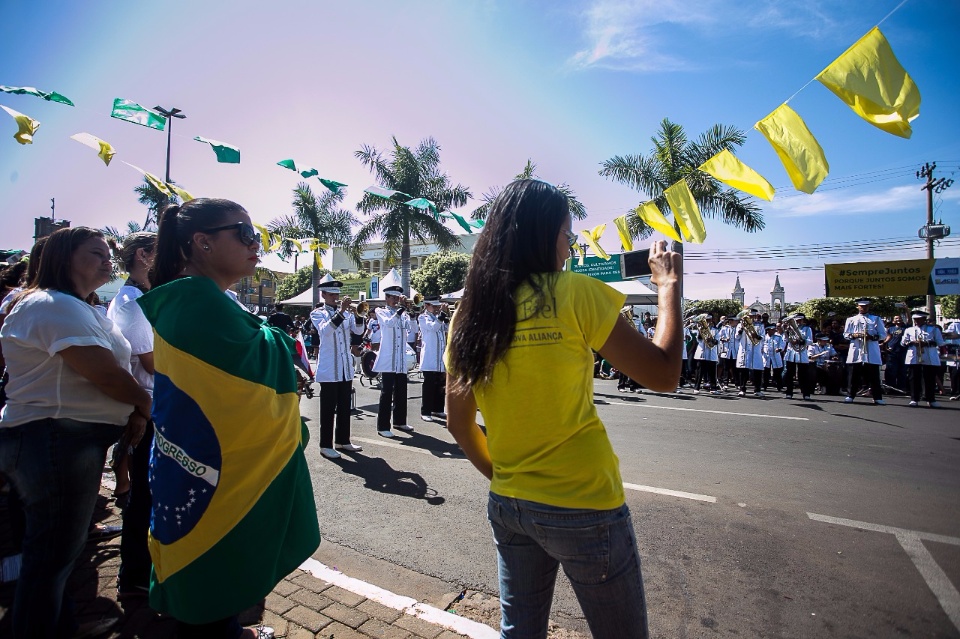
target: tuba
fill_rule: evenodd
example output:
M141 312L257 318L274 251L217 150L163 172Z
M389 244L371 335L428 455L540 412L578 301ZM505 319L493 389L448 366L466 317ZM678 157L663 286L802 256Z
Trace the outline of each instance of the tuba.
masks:
M751 344L755 346L764 340L751 319L749 311L744 310L736 316L740 321L742 329L746 334Z
M793 314L786 317L782 320L787 339L795 350L799 350L806 345L806 339L797 322L797 316Z
M696 326L700 337L703 340L705 347L711 349L717 346L718 340L713 337L707 318L707 314L704 313L697 316L694 320Z

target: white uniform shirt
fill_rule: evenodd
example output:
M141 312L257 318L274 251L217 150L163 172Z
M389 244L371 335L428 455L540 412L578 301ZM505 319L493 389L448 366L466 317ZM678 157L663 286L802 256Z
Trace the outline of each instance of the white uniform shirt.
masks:
M421 356L420 371L442 372L446 371L443 359L446 346L447 328L446 315L436 316L428 312L422 312L418 319L421 336Z
M736 367L755 370L761 370L764 368L762 351L763 345L762 340L755 345L750 340L742 323L738 327L735 334L735 338L737 346L737 353ZM756 327L760 332L763 336L763 328L759 321Z
M700 335L698 330L698 341L696 350L694 355L694 359L718 362L718 346L714 345L711 349L707 347L703 339L706 335ZM711 327L708 334L715 340L717 337L717 330Z
M817 367L823 367L827 361L836 356L837 354L834 348L829 343L825 346L816 343L808 346L808 359L812 359ZM819 357L813 357L819 355Z
M799 329L805 340L804 344L799 347L795 345L788 339L784 338L786 346L784 357L784 362L789 362L805 364L809 363L807 348L813 341L812 329L808 326L799 326L798 324Z
M340 382L353 380L354 372L354 364L350 349L350 333L362 334L363 328L357 326L355 315L349 312L339 316L335 307L325 304L311 312L310 321L317 330L319 346L315 377L317 382ZM338 325L337 321L340 317L344 318Z
M844 338L851 341L847 356L847 364L853 364L858 363L881 364L880 341L886 338L887 332L882 320L878 316L867 314L859 314L847 319L844 328ZM853 334L864 334L878 339L853 338Z
M107 310L107 317L113 321L130 344L131 349L130 370L140 385L152 395L154 386L154 376L145 369L140 360L139 355L154 352L154 338L153 329L143 312L140 306L135 300L144 294L137 287L124 285L111 302Z
M930 325L912 326L906 329L902 338L902 344L907 348L905 365L913 365L917 364L931 366L940 366L939 349L945 342L938 327ZM918 352L921 350L918 343L923 339L922 353Z
M958 367L957 354L957 349L960 348L960 338L952 338L944 341L946 344L950 345L950 351L952 351L952 357L948 358L947 366L952 367ZM955 321L947 325L946 332L956 334L960 334L960 321Z
M68 366L58 353L74 346L98 346L109 350L120 366L129 372L131 352L129 344L113 322L87 303L71 295L55 291L42 290L30 294L18 302L6 319L0 332L3 351L10 377L7 387L8 401L0 416L0 427L10 427L45 418L69 418L84 422L124 425L134 406L109 398L91 382Z
M688 351L687 344L692 336L689 328L685 327L683 329L683 338L682 359L687 361L688 357Z
M735 333L735 328L729 324L725 324L717 331L717 336L720 343L718 347L719 351L719 357L726 359L736 359L737 355L737 348L735 342L736 338Z
M783 363L782 352L784 348L784 341L781 335L775 333L765 335L761 345L764 368L769 368L774 369L783 367Z
M396 307L386 307L376 308L375 313L380 325L381 343L373 368L374 372L381 373L406 373L408 369L405 359L407 333L410 331L412 324L407 313L398 311Z

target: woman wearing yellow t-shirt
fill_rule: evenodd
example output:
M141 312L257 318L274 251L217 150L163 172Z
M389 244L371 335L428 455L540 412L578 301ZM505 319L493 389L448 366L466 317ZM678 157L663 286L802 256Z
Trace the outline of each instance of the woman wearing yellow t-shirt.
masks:
M638 550L616 457L593 403L593 349L648 389L670 392L676 388L681 367L680 256L667 250L664 242L654 242L649 260L659 298L659 319L654 340L645 338L619 314L625 296L600 281L562 269L575 241L566 197L554 187L536 180L520 180L510 184L496 200L475 248L463 298L454 318L448 349L448 427L474 466L491 480L488 512L498 552L502 620L501 637L545 637L558 565L562 565L573 586L594 637L647 637L647 618ZM476 424L477 407L484 417L486 435Z

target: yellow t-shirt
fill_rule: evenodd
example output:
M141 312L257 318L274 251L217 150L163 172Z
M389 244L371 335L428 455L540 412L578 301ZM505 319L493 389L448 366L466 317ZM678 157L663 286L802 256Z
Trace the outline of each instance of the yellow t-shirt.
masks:
M547 287L546 307L535 317L518 322L513 343L494 370L492 383L473 390L485 424L493 468L492 493L567 508L612 509L625 503L618 461L593 403L593 350L599 350L609 337L626 297L601 281L574 272L557 273L552 291ZM518 319L529 315L525 308L532 308L531 289L525 285L518 290Z

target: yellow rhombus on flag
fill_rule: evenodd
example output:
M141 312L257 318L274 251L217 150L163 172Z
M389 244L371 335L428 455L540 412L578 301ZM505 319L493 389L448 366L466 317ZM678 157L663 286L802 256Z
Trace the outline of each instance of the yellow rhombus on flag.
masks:
M919 91L910 76L899 63L890 46L878 27L874 27L818 75L817 79L840 98L863 119L886 132L905 138L910 138L912 133L910 122L918 117L921 99Z
M756 197L769 201L773 199L775 191L772 185L762 176L741 161L729 150L725 149L702 164L699 169L720 181L734 188L745 192Z
M665 195L681 230L688 242L701 243L706 239L706 232L702 216L698 206L684 178L665 190Z
M776 152L796 189L809 194L813 193L829 172L829 166L821 147L802 119L794 110L784 103L763 119L755 124L755 128L765 136Z

